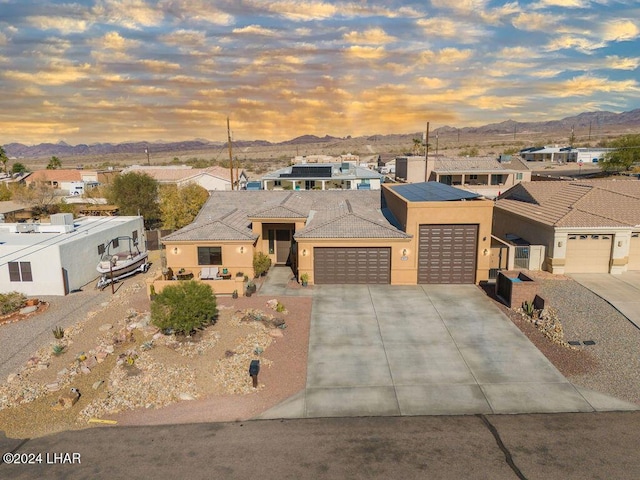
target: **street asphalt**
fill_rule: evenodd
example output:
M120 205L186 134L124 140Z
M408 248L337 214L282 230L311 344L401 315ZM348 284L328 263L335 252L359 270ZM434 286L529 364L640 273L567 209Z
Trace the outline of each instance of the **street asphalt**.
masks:
M32 464L0 464L0 478L13 479L241 479L447 479L541 479L584 480L597 479L636 480L640 471L640 412L609 413L395 417L342 418L254 421L239 423L197 424L148 427L102 427L80 431L71 431L29 440L0 438L0 451L11 461L32 460ZM59 463L66 459L75 463Z

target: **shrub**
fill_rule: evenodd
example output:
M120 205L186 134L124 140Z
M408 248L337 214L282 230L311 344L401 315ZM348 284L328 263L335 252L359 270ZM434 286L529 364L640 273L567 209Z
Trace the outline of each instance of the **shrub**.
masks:
M57 356L63 353L65 348L63 345L58 344L54 344L52 347L53 354Z
M261 252L255 252L253 260L254 273L256 277L260 276L268 271L271 265L271 259L265 254Z
M277 302L276 309L276 311L281 313L286 311L286 307L281 302Z
M21 293L17 292L10 292L5 294L0 294L0 314L8 314L17 311L21 308L25 306L27 300L26 296Z
M188 334L197 329L209 324L215 323L217 312L216 298L210 286L204 283L193 281L181 281L174 285L167 285L161 293L157 295L151 306L151 322L162 330L170 329L177 333Z

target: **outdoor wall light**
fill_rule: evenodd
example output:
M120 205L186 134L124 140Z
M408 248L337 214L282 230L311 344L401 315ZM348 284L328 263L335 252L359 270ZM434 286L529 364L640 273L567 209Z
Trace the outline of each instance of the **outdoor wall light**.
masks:
M179 251L178 247L174 247L172 250L173 254L178 254L179 252Z
M488 256L490 252L489 249L484 249L483 251L483 255L486 256Z
M241 246L239 250L242 255L244 252L244 246Z
M623 243L622 239L621 241L620 239L617 243L618 248L619 247L622 247Z
M402 250L402 256L407 256L408 251L406 248Z
M307 255L307 250L305 249L302 250L302 255L305 256Z
M563 242L562 241L558 241L557 245L558 247L562 247L563 246Z

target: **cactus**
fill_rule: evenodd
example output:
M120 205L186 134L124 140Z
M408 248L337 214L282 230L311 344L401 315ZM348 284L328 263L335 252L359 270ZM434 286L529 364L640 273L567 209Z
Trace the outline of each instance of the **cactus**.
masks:
M53 334L55 339L59 339L57 340L64 338L64 328L60 326L56 326L52 331Z
M533 303L534 302L526 301L522 303L522 309L526 315L532 318L534 315L535 309Z
M52 346L52 350L55 356L62 354L64 351L65 347L59 344L55 344Z

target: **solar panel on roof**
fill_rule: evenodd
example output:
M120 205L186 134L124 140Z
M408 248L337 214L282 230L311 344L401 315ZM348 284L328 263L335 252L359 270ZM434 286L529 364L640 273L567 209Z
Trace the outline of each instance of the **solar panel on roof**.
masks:
M455 201L479 198L481 195L455 188L439 182L423 182L421 183L401 185L390 187L407 200L416 202L421 201Z
M279 176L282 178L331 178L332 174L332 166L293 166L291 173L284 173Z

